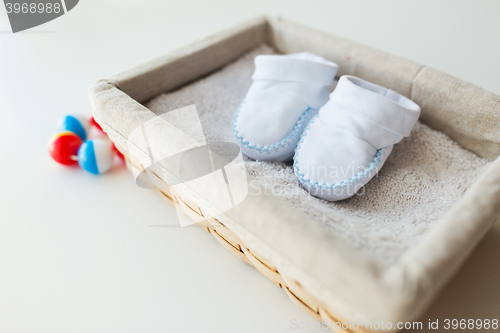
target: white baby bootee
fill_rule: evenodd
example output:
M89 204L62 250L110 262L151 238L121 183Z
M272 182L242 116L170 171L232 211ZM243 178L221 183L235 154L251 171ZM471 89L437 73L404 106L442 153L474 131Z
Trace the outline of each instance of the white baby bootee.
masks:
M294 159L294 171L304 188L313 195L329 201L342 200L352 196L378 172L391 152L394 145L409 135L420 114L420 107L409 99L391 90L352 76L342 76L329 100L320 110L318 114L306 128L299 142Z
M253 82L246 96L236 112L233 122L233 131L244 155L257 160L268 160L285 161L291 159L297 144L304 129L320 107L326 103L330 92L327 87L332 84L338 68L336 64L320 57L309 53L299 53L288 55L260 55L255 58L255 71L252 77Z

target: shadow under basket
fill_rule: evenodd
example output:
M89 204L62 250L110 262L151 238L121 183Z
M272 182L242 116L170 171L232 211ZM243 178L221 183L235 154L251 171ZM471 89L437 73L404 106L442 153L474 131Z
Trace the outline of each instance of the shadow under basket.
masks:
M263 17L251 20L97 82L89 88L94 117L125 157L129 169L136 175L145 172L153 179L161 195L187 216L205 228L222 245L240 259L253 266L285 291L294 302L316 320L326 320L334 330L347 332L398 331L398 323L417 319L444 285L457 270L500 213L500 97L478 87L422 65L278 18ZM253 161L244 157L240 163L248 175L249 195L232 209L216 214L218 206L189 183L172 186L172 169L182 167L156 163L150 151L130 140L136 129L170 111L195 104L207 142L235 142L231 125L233 115L251 83L254 56L259 55L304 52L314 53L339 64L339 75L350 74L397 91L421 106L422 114L410 137L398 144L377 177L365 186L362 194L341 202L329 203L312 197L300 187L289 164ZM166 140L163 132L157 129L148 134L149 143L167 147L192 138L182 131Z

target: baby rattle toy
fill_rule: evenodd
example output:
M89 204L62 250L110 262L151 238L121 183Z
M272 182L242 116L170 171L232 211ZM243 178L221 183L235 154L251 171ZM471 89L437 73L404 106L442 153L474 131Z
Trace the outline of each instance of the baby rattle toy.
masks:
M123 155L119 152L111 141L107 138L96 138L88 139L91 124L102 132L101 128L91 116L89 120L81 116L65 115L60 120L58 126L59 133L55 135L49 140L48 149L51 156L56 162L65 165L73 165L77 163L86 171L96 175L105 173L110 169L113 163L113 157L115 153L123 160Z

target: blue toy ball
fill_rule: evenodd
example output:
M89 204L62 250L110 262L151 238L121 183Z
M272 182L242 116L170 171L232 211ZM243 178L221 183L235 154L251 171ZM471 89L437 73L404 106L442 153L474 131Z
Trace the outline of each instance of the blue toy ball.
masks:
M113 160L113 154L112 143L108 140L97 138L86 141L84 141L78 151L78 162L81 167L85 170L91 173L96 175L105 173L111 168Z
M88 120L81 116L65 115L59 121L58 129L60 132L69 131L74 133L78 135L82 140L86 140L90 128L90 124Z

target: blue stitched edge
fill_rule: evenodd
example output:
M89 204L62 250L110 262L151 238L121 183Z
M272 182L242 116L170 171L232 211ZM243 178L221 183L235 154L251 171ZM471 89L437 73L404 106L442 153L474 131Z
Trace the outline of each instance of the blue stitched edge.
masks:
M314 188L315 189L328 190L340 188L345 188L346 186L353 185L358 182L365 177L375 169L381 161L381 159L384 153L382 148L378 149L373 161L365 170L357 174L351 178L347 180L340 183L327 185L329 184L323 183L321 184L317 182L312 183L310 180L305 179L305 175L301 173L298 166L298 162L299 150L304 139L307 134L307 132L318 117L317 114L309 123L305 129L302 136L297 145L293 159L294 161L294 170L295 174L300 181L305 184Z
M243 145L251 149L256 150L262 153L266 152L269 154L274 151L276 152L292 143L294 138L301 133L300 129L306 124L308 119L316 110L309 107L300 117L292 132L284 139L275 144L268 146L263 146L251 145L249 141L244 141L243 137L239 135L239 133L236 129L236 122L239 116L242 107L246 99L243 99L236 112L233 119L232 125L233 129L236 139Z

